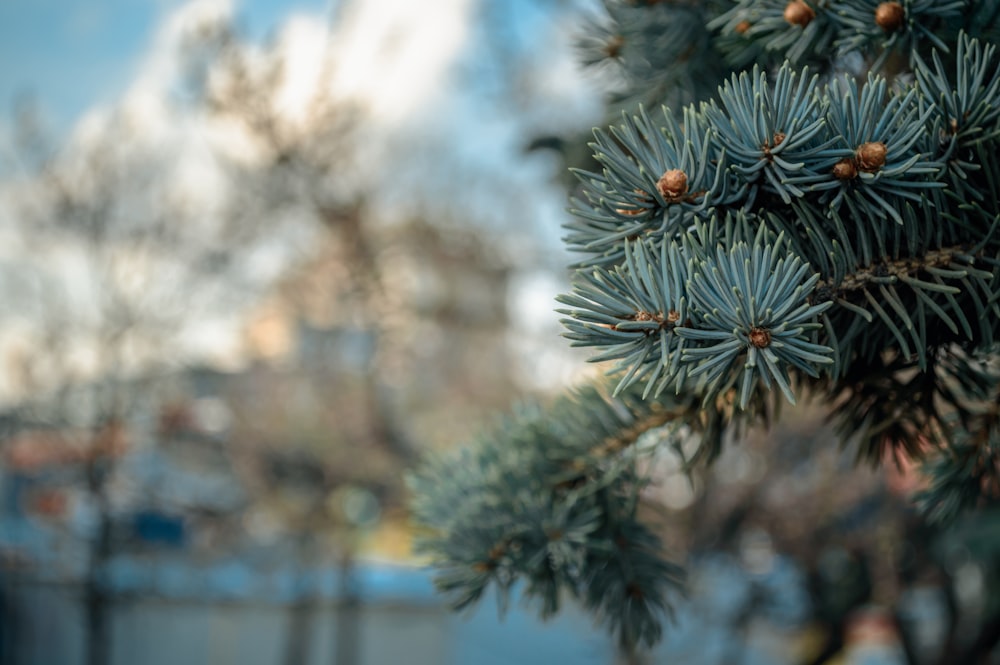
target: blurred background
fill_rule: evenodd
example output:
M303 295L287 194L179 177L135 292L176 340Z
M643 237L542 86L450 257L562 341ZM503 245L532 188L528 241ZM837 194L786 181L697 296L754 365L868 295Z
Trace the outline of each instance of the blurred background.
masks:
M544 625L516 605L502 623L490 599L470 615L453 616L434 595L429 573L412 553L403 474L422 453L466 442L518 399L543 398L596 373L561 338L553 297L568 288L567 256L559 242L571 166L586 166L588 129L606 121L602 77L578 67L577 39L585 22L600 19L600 3L592 0L193 0L7 0L0 3L0 609L0 665L248 664L305 665L615 663L615 645L574 608ZM691 569L692 594L649 663L938 663L971 646L983 662L998 663L998 520L980 519L942 537L915 518L905 498L920 481L911 470L890 463L885 473L855 466L850 448L823 427L821 405L795 409L773 433L737 442L711 471L690 481L666 452L646 499L671 552Z

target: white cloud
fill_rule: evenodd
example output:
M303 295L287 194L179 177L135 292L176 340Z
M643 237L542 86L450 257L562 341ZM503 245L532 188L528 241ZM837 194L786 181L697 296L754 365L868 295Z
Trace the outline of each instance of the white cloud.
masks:
M331 81L339 97L360 101L374 120L391 125L411 115L414 110L441 92L449 70L465 42L472 4L471 0L438 0L429 3L410 0L370 0L349 5L333 35L333 58L335 69Z
M180 111L174 103L177 91L183 85L185 53L192 37L201 32L208 32L228 23L233 15L234 7L231 0L193 0L169 13L157 30L150 47L141 58L134 77L119 100L112 106L95 106L85 113L74 128L68 143L77 149L83 150L103 140L108 131L127 135L137 149L161 146L195 134L199 130L193 117ZM127 131L122 132L122 123L127 123Z
M192 0L170 14L158 29L152 45L144 57L137 76L126 95L126 102L130 96L146 94L163 98L182 73L180 56L186 40L200 32L213 30L220 25L226 25L233 17L234 7L231 0Z
M332 31L323 19L298 14L285 22L272 49L247 47L252 66L262 65L267 57L281 58L286 69L273 106L291 127L305 124L311 100L319 91L365 111L355 142L362 147L353 164L364 189L383 217L410 221L417 216L460 223L476 223L517 229L515 254L533 245L549 252L563 215L564 193L553 181L556 166L550 156L523 153L532 132L554 132L581 128L597 119L596 95L576 77L565 30L536 36L541 51L523 60L517 73L524 96L506 104L484 98L482 89L455 76L458 59L486 57L470 30L475 0L435 0L426 4L405 0L363 0L349 4ZM203 114L186 112L173 99L185 73L182 64L187 36L230 21L235 8L229 0L193 0L169 16L162 25L135 78L115 109L94 109L78 124L71 141L82 154L101 145L109 135L128 137L122 150L159 152L169 163L159 187L205 213L198 223L211 225L211 213L229 194L229 184L218 169L216 149L227 146L235 155L246 137L230 125L206 121ZM252 254L257 274L277 275L308 238L275 232L271 244ZM520 291L525 302L514 301L515 309L533 320L556 319L547 302L557 286L537 278ZM533 336L537 349L524 351L537 359L551 359L538 383L566 371L562 361L544 351L554 326L541 324ZM219 322L204 321L185 335L194 347L216 344L232 326L230 318Z
M278 39L276 52L283 65L283 80L277 92L274 107L277 112L293 124L300 124L307 120L316 95L329 85L322 80L329 75L328 63L329 31L321 20L308 16L296 15L289 18L284 25Z

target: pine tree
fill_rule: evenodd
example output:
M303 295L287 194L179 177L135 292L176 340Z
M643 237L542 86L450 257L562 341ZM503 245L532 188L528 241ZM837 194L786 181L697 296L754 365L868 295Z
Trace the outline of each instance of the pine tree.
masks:
M415 516L426 528L424 547L437 561L439 586L460 608L474 603L493 585L503 597L518 580L545 617L559 610L560 593L570 592L606 624L626 647L655 644L683 584L683 569L672 563L640 510L640 492L649 479L641 460L660 446L696 451L684 460L691 468L713 462L730 436L774 422L781 406L809 396L831 405L830 419L863 460L920 459L930 483L915 501L929 521L946 524L968 509L982 510L1000 500L1000 375L996 361L1000 329L1000 58L1000 0L646 0L606 0L607 20L592 24L583 41L584 60L613 81L619 118L593 134L594 170L580 170L565 242L577 255L574 290L560 297L567 338L613 366L608 384L585 386L545 407L524 407L467 448L429 460L412 478Z

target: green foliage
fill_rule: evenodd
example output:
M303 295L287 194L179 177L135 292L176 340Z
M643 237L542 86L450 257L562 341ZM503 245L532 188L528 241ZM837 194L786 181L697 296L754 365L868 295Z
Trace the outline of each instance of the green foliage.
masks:
M709 95L726 70L721 58L712 56L712 35L705 21L706 2L635 3L605 2L606 16L592 22L581 41L581 61L586 65L598 67L613 92L611 101L614 106L629 108L641 103L664 104L679 107Z
M711 102L703 111L712 125L714 142L721 155L728 152L731 159L730 169L749 185L747 205L755 201L758 185L766 192L776 194L787 204L804 194L802 190L790 182L790 177L813 173L806 162L822 159L824 149L832 140L822 143L815 139L824 128L822 99L817 96L816 77L809 78L807 69L800 73L785 65L779 71L773 88L768 83L766 74L755 67L752 74L745 72L724 83L719 93L724 110Z
M649 451L630 445L637 434L675 421L676 415L692 407L681 400L668 404L645 401L633 393L610 399L591 387L558 401L549 409L528 406L460 453L431 459L411 480L415 516L431 530L420 546L443 561L437 584L459 609L479 600L490 584L496 587L502 608L515 581L524 580L523 595L538 604L541 616L550 616L560 608L560 590L568 591L613 629L624 644L653 644L659 639L663 617L668 616L670 596L680 589L682 569L662 559L657 535L639 519L639 493L647 481L640 464Z
M879 8L882 0L842 0L833 4L842 28L836 44L842 53L860 50L866 53L881 52L881 58L875 62L879 64L893 51L909 56L915 56L924 42L928 42L938 49L946 51L949 46L936 34L959 17L968 3L961 0L905 0L899 4L902 9L898 22L891 12L886 12L880 24Z
M692 437L700 442L700 459L712 460L725 431L767 422L780 400L808 393L826 402L844 440L856 442L859 457L877 463L890 456L925 458L930 482L917 503L935 520L953 519L962 509L998 501L1000 378L990 365L1000 342L1000 73L994 44L1000 22L1000 2L979 0L875 2L871 0L676 2L638 4L608 3L609 22L592 32L586 51L591 61L611 61L620 77L619 100L645 101L590 143L600 170L581 173L565 241L578 254L574 290L559 298L570 343L595 349L591 360L610 363L617 397L608 402L589 393L504 425L464 453L438 459L419 474L417 517L434 530L427 546L443 567L442 585L467 604L491 581L506 589L519 577L547 611L554 610L559 588L570 589L612 623L624 643L651 642L659 633L650 624L665 610L664 582L657 583L652 531L628 542L642 542L642 563L619 568L599 558L615 551L613 533L641 528L634 500L643 480L633 470L648 414L658 428L672 422L668 443ZM586 481L562 495L557 488L566 468L585 469ZM544 538L546 520L557 520L560 549ZM640 612L633 612L632 575L642 575ZM702 82L688 84L697 62L705 63ZM510 553L511 538L533 545ZM721 61L733 68L728 78L717 75ZM719 83L714 92L702 90L705 79ZM651 114L647 105L674 104ZM609 436L621 445L601 446Z
M720 32L719 46L729 64L738 68L760 61L761 57L781 57L795 63L825 58L837 35L836 13L831 11L830 2L804 3L797 8L802 17L797 24L786 19L789 3L784 0L741 0L724 13L709 22L709 27ZM812 15L804 26L800 23Z
M684 379L681 353L684 341L677 328L688 318L686 291L687 271L677 244L660 243L659 272L653 272L649 245L644 242L625 243L625 262L611 270L598 269L591 273L582 272L575 293L559 297L561 303L577 308L559 310L570 317L564 321L568 331L567 335L576 345L596 346L605 350L591 359L598 362L617 360L621 376L618 386L619 390L638 380L646 380L645 398L651 393L659 394L669 385L683 385Z
M703 390L710 398L725 390L738 374L742 382L738 402L742 410L746 408L759 376L768 391L775 383L790 402L795 402L787 374L789 365L815 377L820 376L814 366L832 363L829 348L811 342L808 332L820 327L816 317L831 305L829 301L812 306L806 301L819 277L817 273L805 279L808 268L798 256L782 254L783 244L780 239L774 244L755 243L752 248L742 241L726 252L721 246L717 248L715 257L699 261L688 282L694 319L677 330L682 338L699 341L703 345L685 349L683 359L696 361L690 376L703 376L708 387Z
M926 463L926 472L932 480L931 486L916 497L917 501L932 522L951 523L964 512L975 507L987 497L995 500L1000 494L1000 446L995 428L990 429L987 440L976 440L965 430L957 429L951 446Z

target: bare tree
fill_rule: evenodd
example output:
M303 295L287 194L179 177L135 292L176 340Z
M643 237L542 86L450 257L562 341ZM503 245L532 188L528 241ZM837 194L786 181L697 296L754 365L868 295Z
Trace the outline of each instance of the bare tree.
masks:
M280 40L266 47L251 45L223 18L199 24L181 39L181 94L151 101L177 126L163 136L162 126L150 130L146 107L125 102L102 119L85 126L67 149L38 160L16 190L19 255L7 257L4 283L21 301L29 325L18 361L24 394L36 396L33 418L62 428L72 420L86 449L88 488L101 520L91 548L87 586L89 664L102 665L108 661L108 612L99 577L114 548L108 486L116 468L113 441L124 441L128 423L150 391L137 389L141 380L183 365L188 349L182 347L200 324L243 307L281 275L268 294L288 320L355 340L346 355L327 363L300 353L292 368L308 376L311 409L290 398L280 373L247 374L243 381L261 380L269 397L265 407L233 399L232 457L254 458L245 477L265 500L275 481L315 486L314 495L285 526L301 539L298 560L303 569L323 556L311 535L324 529L349 531L327 501L339 489L362 486L391 507L400 503L399 473L422 443L459 439L472 428L470 413L485 414L507 405L517 380L507 353L507 282L511 267L498 250L467 222L461 197L437 208L444 223L427 221L431 207L423 200L392 224L372 213L372 197L389 198L369 181L376 137L355 102L329 87L340 63L329 43L320 44L313 79L290 108L288 99L302 75ZM308 601L294 611L286 659L291 664L305 661L310 607ZM291 460L309 470L310 481L282 473ZM461 191L462 165L440 164ZM481 176L472 189L489 193L495 183ZM347 542L339 559L349 569L353 552ZM190 150L191 135L212 139ZM409 164L405 178L412 189L415 166ZM300 267L287 271L293 254Z
M99 517L91 542L85 589L89 664L107 663L108 614L101 574L112 553L113 512L107 491L117 457L128 442L129 423L150 395L143 388L152 377L182 365L192 350L191 338L211 317L245 303L262 281L252 270L254 261L273 238L274 229L225 209L204 190L183 179L194 169L201 169L201 178L212 178L218 172L205 147L148 140L150 118L125 104L87 126L61 150L33 162L38 166L7 192L15 248L4 257L3 286L9 301L19 305L5 314L17 318L22 333L13 360L23 402L19 411L22 422L59 430L83 456L87 491Z
M268 394L311 394L300 409L291 399L236 406L237 439L258 444L262 455L288 455L312 470L311 497L289 521L296 532L297 564L303 572L323 556L315 541L318 530L338 532L339 565L344 583L335 632L337 664L350 665L358 658L353 644L359 613L357 598L349 582L354 557L353 526L330 504L339 492L354 488L373 493L389 511L403 503L399 472L413 460L418 448L453 425L455 411L466 407L484 412L508 402L515 386L511 363L505 361L507 280L510 269L483 239L484 234L466 225L432 224L419 213L390 224L371 213L371 183L364 180L372 137L361 110L326 85L339 64L329 43L321 50L315 83L293 114L281 103L291 75L280 41L264 52L250 48L224 27L209 35L216 65L201 80L208 115L241 130L251 158L231 160L230 172L242 191L267 193L264 197L236 200L259 216L272 217L294 210L314 220L325 231L312 258L282 281L273 295L285 317L318 330L334 331L352 350L320 357L306 353L297 356L298 391L283 390L281 375L267 378ZM284 662L291 665L307 662L310 627L316 599L307 594L292 609ZM282 440L292 449L273 449Z

